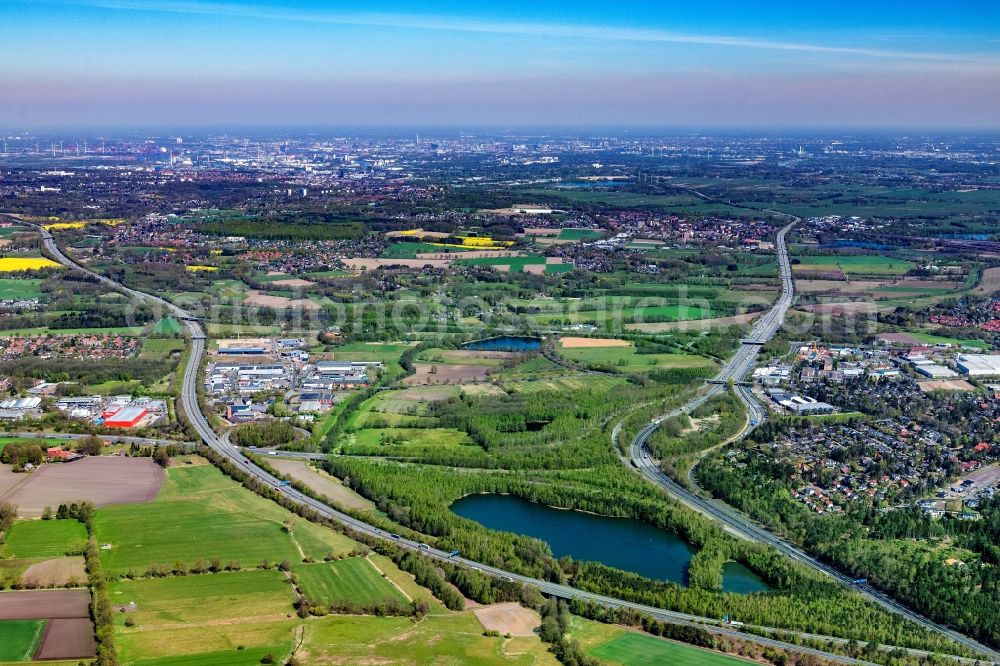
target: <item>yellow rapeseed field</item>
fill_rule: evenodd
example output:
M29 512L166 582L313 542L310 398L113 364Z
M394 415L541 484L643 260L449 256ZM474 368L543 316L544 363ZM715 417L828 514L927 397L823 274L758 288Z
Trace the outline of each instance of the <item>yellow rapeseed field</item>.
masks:
M218 268L214 266L202 265L189 265L185 268L190 272L209 271L218 271Z
M80 222L61 222L43 225L44 228L49 231L56 230L77 229L85 227L87 223L82 221Z
M61 265L46 258L36 257L0 257L0 273L15 272L48 268L60 267Z
M483 249L492 249L498 247L508 247L514 244L510 241L496 241L489 237L484 237L470 236L462 238L462 245L468 247L473 247Z

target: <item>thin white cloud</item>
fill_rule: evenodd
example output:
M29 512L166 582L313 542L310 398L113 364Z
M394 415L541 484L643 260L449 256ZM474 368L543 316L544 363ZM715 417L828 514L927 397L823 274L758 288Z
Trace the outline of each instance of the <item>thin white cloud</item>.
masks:
M64 4L119 10L175 13L354 26L380 27L546 37L556 37L650 43L664 43L748 48L753 49L855 56L872 58L964 63L985 60L980 57L946 53L851 47L718 35L687 34L657 29L630 28L626 27L474 20L432 15L377 13L313 12L279 10L228 3L179 0L64 0Z

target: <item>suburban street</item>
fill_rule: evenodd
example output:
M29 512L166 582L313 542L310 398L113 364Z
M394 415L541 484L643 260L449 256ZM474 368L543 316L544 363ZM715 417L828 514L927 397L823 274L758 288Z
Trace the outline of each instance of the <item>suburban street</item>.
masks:
M205 351L206 335L200 322L183 309L157 296L131 289L79 265L60 250L50 232L39 226L45 249L49 256L66 266L95 277L108 287L142 301L162 306L165 312L185 322L190 346L181 389L181 408L204 444L251 476L274 487L276 491L298 504L305 506L362 534L395 543L399 546L438 560L480 571L493 577L535 586L548 595L593 602L609 608L625 608L645 613L657 619L677 624L696 625L713 634L734 637L764 645L817 656L842 664L868 664L861 660L746 633L722 623L719 618L704 618L666 610L579 590L571 587L524 576L457 556L414 540L399 537L339 511L289 486L256 464L214 432L198 401L199 372ZM760 343L770 339L778 329L791 302L793 293L789 263L784 238L794 221L779 232L778 243L783 289L777 305L757 322L748 341L725 366L717 379L723 383L710 385L709 390L684 407L692 409L725 388L726 381L742 379L755 362ZM673 495L688 494L691 500L704 505L702 510L725 523L737 526L750 538L771 543L794 558L840 579L844 577L729 510L687 492L667 479L644 451L645 440L659 423L654 423L643 429L632 443L632 458L640 471ZM860 592L891 611L905 616L997 661L1000 655L970 639L920 617L875 590L859 588ZM753 402L752 397L741 392L744 399Z

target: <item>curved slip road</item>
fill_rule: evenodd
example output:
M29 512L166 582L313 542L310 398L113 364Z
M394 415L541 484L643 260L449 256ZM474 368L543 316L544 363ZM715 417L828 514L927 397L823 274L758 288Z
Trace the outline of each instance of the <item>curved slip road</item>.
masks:
M710 382L707 389L687 403L658 417L638 432L630 444L627 454L629 463L645 478L682 503L723 524L727 531L747 539L768 544L792 559L825 574L857 591L886 610L903 617L988 658L995 664L1000 663L1000 653L971 638L918 614L888 595L865 583L859 585L849 576L818 560L797 547L771 533L743 514L725 503L700 496L683 487L668 476L653 458L647 444L650 437L665 419L692 411L723 391L730 382L734 383L737 395L747 408L749 415L747 424L735 439L744 437L767 418L767 411L754 396L750 387L740 384L755 365L761 347L777 333L793 300L794 286L785 238L789 231L801 218L768 210L767 212L792 217L793 221L778 232L776 243L782 291L778 301L766 315L758 320L736 353ZM620 427L612 434L616 447Z

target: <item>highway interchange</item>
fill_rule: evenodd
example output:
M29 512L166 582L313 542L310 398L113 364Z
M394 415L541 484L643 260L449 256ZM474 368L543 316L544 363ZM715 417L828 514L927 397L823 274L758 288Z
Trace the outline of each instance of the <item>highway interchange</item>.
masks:
M182 308L157 296L129 288L78 264L62 252L49 231L38 225L31 225L39 228L46 253L61 264L92 276L108 287L142 302L158 305L186 325L190 348L181 386L181 405L184 413L205 445L234 464L245 473L273 487L293 502L303 505L362 534L395 543L399 546L434 559L473 569L494 577L537 587L546 595L591 602L610 608L630 609L670 623L698 626L713 634L728 636L790 651L814 655L842 664L869 664L862 660L747 633L722 623L718 618L704 618L595 594L567 586L525 576L480 563L383 530L339 511L281 482L215 433L200 407L197 389L201 364L205 351L206 335L199 321ZM792 300L791 275L784 238L794 222L779 231L778 242L783 288L781 297L773 309L757 322L749 339L766 341L777 331ZM988 654L996 663L1000 658L996 653L964 636L940 627L916 615L875 591L861 590L887 608L920 621L981 653ZM759 344L745 344L725 366L720 376L724 380L745 376L756 360ZM724 384L714 384L696 400L699 404L724 388ZM754 539L779 541L772 535L756 527L759 532ZM648 459L639 455L637 463L644 472L651 469ZM713 506L713 510L723 514L714 516L721 520L730 514ZM657 423L643 430L647 438ZM807 554L794 559L813 561Z
M903 616L974 651L988 656L995 663L1000 662L1000 653L962 634L934 622L916 613L889 596L865 583L856 583L854 579L827 565L765 529L725 503L703 497L688 490L665 474L652 456L647 444L649 438L665 419L691 411L725 390L731 382L749 414L747 424L736 439L744 437L767 417L767 411L754 396L750 387L741 383L756 364L761 346L772 338L781 326L794 297L794 287L785 239L788 231L798 222L798 217L778 232L776 243L782 292L778 301L755 325L737 352L699 395L683 405L658 417L638 432L631 442L627 453L629 462L645 478L684 504L723 524L727 531L747 539L768 544L792 559L823 573L857 591L890 612Z

